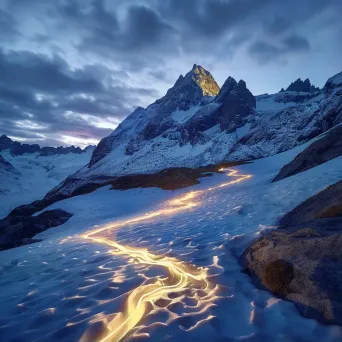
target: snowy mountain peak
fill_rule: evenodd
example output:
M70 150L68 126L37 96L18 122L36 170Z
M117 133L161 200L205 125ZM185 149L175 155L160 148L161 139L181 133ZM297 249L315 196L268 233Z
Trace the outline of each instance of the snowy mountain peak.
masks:
M218 85L212 75L206 70L201 66L199 65L194 64L192 70L185 76L191 76L191 79L202 89L203 95L204 96L215 96L219 93L220 89Z

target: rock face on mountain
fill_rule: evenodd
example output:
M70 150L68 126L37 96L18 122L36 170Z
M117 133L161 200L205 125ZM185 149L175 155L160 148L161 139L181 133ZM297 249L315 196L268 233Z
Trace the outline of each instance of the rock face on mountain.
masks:
M282 298L294 302L303 316L316 319L324 323L342 325L342 269L341 265L342 245L342 180L307 200L287 214L280 221L280 228L273 231L251 245L245 252L242 257L246 270L260 286L264 287Z
M321 164L327 161L342 155L342 125L338 125L332 129L321 138L313 143L302 152L292 161L281 169L278 175L274 178L273 182L274 182L304 171Z
M0 138L0 151L8 149L11 149L13 147L14 143L12 140L5 135L1 135Z
M252 126L247 134L241 138L237 144L230 150L225 159L230 161L255 159L265 157L282 152L295 147L317 136L342 122L342 82L338 83L338 74L335 78L331 78L323 89L314 96L297 104L293 102L289 103L284 103L284 108L278 111L266 120L261 120Z
M94 148L94 146L87 146L84 150L79 147L72 146L64 147L63 146L57 147L41 147L37 144L23 144L17 141L13 141L5 135L0 136L0 151L6 150L10 150L12 155L15 156L26 154L30 154L37 153L41 156L48 156L55 155L72 153L76 154L80 154L91 148Z
M292 148L320 134L342 122L342 85L337 74L330 79L322 90L311 92L284 91L280 93L254 97L243 80L237 81L229 76L220 90L210 74L199 65L195 65L185 76L181 76L165 95L146 108L139 107L120 124L112 134L102 140L95 149L89 164L70 177L53 191L65 195L75 192L77 188L102 178L138 174L155 173L161 170L174 167L196 167L223 162L250 160L275 154ZM297 82L307 86L308 81Z
M52 227L58 226L68 221L72 215L71 214L60 209L46 211L37 216L10 216L0 221L0 250L3 250L27 244L39 241L31 238L35 235Z
M314 92L319 91L319 88L312 85L309 79L307 79L303 81L299 78L298 79L290 84L286 90L286 91L299 92Z
M246 84L243 80L241 80L231 88L231 83L235 83L230 81L230 85L227 90L224 83L223 91L220 95L222 96L222 102L220 126L221 130L227 130L228 133L235 131L238 127L242 127L243 125L247 123L247 119L249 116L254 114L254 110L256 107L256 100L252 93L247 89ZM220 101L220 98L217 100Z
M210 73L200 66L195 64L194 64L191 77L193 81L197 84L202 91L202 95L205 96L215 96L219 93L220 89L218 85L215 80Z

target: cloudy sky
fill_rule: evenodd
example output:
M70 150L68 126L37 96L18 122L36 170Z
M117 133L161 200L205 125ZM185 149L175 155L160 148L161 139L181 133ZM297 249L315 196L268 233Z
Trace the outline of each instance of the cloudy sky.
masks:
M194 63L199 64L211 72L220 86L229 75L246 81L248 87L255 95L267 92L275 92L299 77L308 78L317 86L323 86L327 78L342 70L342 41L341 0L106 0L0 0L0 135L5 134L17 140L39 143L43 145L85 145L95 143L108 134L137 106L146 106L165 93L180 75L189 71Z

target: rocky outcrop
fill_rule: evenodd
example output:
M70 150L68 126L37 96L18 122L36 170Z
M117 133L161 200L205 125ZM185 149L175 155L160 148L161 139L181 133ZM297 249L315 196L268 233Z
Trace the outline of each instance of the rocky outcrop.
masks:
M220 89L218 85L212 75L206 70L200 66L195 64L194 65L192 70L193 72L192 78L197 85L202 89L202 95L205 96L215 96L219 93Z
M301 92L314 92L319 91L319 88L312 85L309 79L307 79L303 81L299 78L298 79L290 84L286 90L286 91Z
M221 130L226 130L228 133L236 130L236 128L240 127L247 123L247 119L249 116L254 114L254 110L256 106L256 100L252 93L247 89L246 84L243 80L240 80L233 88L231 83L228 87L230 91L224 96L222 103L220 126Z
M22 155L26 153L30 154L34 153L39 152L41 151L40 146L37 144L31 144L33 145L27 144L22 144L17 142L16 141L11 149L11 153L13 156Z
M279 173L273 180L273 182L277 181L304 171L328 161L341 155L342 155L342 125L340 125L335 127L328 132L321 138L313 143L297 156L290 163L286 165L281 169Z
M79 147L75 147L73 144L72 146L66 147L61 147L63 146L57 147L45 147L41 148L40 152L40 156L44 156L57 155L72 153L76 154L80 154L84 152L86 150L83 150Z
M10 149L13 147L14 143L10 138L5 135L1 135L0 138L0 151Z
M243 254L242 259L246 272L251 275L257 285L265 288L284 299L294 302L303 316L316 319L324 323L342 325L342 269L341 265L342 245L342 180L307 200L283 217L280 221L280 228L273 231L252 244Z
M324 90L328 92L331 91L337 87L341 86L342 84L342 72L339 73L328 79L323 89Z
M35 242L40 241L36 239L32 239L34 236L52 227L58 226L68 221L72 215L71 214L60 209L46 211L37 216L19 215L15 215L9 216L0 221L0 250L8 249Z
M337 208L342 206L342 181L330 186L324 190L315 195L311 197L284 216L280 221L280 225L293 225L293 224L309 222L318 218L332 217L337 216L342 214L342 213L337 210Z

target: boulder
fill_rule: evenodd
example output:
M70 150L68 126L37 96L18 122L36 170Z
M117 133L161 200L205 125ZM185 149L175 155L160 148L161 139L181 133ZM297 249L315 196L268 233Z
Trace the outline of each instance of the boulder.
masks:
M38 241L37 239L32 239L35 235L44 231L52 227L58 226L68 221L72 215L69 213L60 209L46 211L37 216L29 216L25 215L19 216L9 216L0 221L0 250L10 249L11 248Z
M250 245L242 256L245 271L251 276L257 285L270 291L281 298L293 302L304 317L313 318L323 323L342 325L342 185L342 181L331 186L307 200L283 217L280 221L280 227L264 236Z

